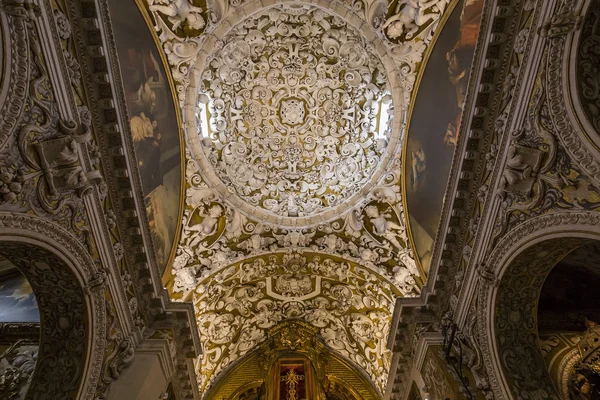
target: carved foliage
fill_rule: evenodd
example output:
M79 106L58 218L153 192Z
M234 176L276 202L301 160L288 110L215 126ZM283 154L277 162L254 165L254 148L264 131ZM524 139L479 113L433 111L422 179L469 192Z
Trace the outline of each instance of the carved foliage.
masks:
M543 283L548 273L561 258L574 248L578 240L559 239L547 242L540 246L536 246L523 252L510 266L503 278L498 289L499 294L496 303L496 314L495 329L499 352L505 371L506 377L515 396L519 396L523 393L537 394L541 398L556 398L549 380L546 365L538 347L536 306Z
M204 152L220 180L245 202L268 213L285 216L300 217L315 215L350 201L369 180L379 166L387 146L389 112L392 108L385 69L364 37L341 19L314 7L280 7L266 11L243 22L243 30L240 26L224 38L224 47L212 55L204 72L200 92L199 133L204 139Z
M16 243L3 243L0 249L0 254L10 260L25 274L35 293L40 312L42 324L42 332L38 362L30 392L35 394L35 398L44 399L63 399L72 398L79 388L83 375L88 348L87 344L89 332L87 327L84 291L77 278L63 262L52 254L40 248Z
M565 69L563 63L565 51L567 47L567 35L562 34L551 38L549 48L547 77L549 109L555 128L560 133L559 138L570 156L596 184L600 184L600 163L595 150L591 150L589 141L579 129L575 128L567 112L567 106L570 102L566 100L563 74ZM564 15L566 21L572 20L573 0L565 0L561 6L558 15ZM584 80L583 84L589 86L594 81ZM588 62L594 53L587 52ZM594 20L593 11L588 19ZM586 97L592 96L591 92L587 92Z
M176 277L174 289L184 298L193 290L199 279L248 257L267 255L282 249L305 249L334 255L360 264L393 281L404 295L413 295L419 292L417 280L418 272L411 250L407 242L405 227L405 218L400 195L400 162L395 160L392 164L392 170L381 178L381 184L373 188L363 201L365 205L358 209L348 211L345 216L326 224L319 224L304 228L288 228L256 221L237 210L232 204L220 199L216 190L208 187L199 170L199 163L194 160L188 160L186 174L188 186L181 241L173 267L173 273Z
M20 6L14 4L6 16L0 14L0 40L4 42L0 46L3 58L7 60L3 71L4 75L0 77L0 92L6 91L6 96L0 97L0 149L3 148L18 124L25 105L25 100L28 90L29 66L28 31L31 27L26 13L19 13ZM2 12L1 8L6 7L0 4L0 12Z
M496 396L501 396L501 374L505 377L507 385L515 396L525 398L558 399L558 395L554 392L537 339L537 303L544 280L556 263L570 251L586 242L586 239L572 238L552 239L530 247L521 253L508 266L500 265L501 261L516 248L517 243L523 242L529 237L539 237L540 233L558 229L562 226L578 226L583 230L588 230L600 222L599 214L581 212L554 214L537 217L519 225L504 236L488 259L489 270L494 276L504 270L497 290L493 285L496 279L479 279L478 291L477 321L478 325L477 340L480 345L484 364L487 369L490 384ZM494 307L493 336L489 329L490 307ZM501 366L501 372L494 369L494 358ZM496 342L498 354L489 345L492 341ZM491 305L492 293L496 293L495 303Z
M543 78L546 72L545 58L538 72L534 91L528 107L528 115L523 127L512 134L504 170L500 180L499 189L504 211L497 222L495 236L498 237L506 232L512 226L528 218L548 213L558 209L571 209L576 208L595 209L600 206L600 190L586 175L584 170L570 159L568 152L559 140L565 132L558 130L551 117L552 110L550 85ZM545 54L543 58L550 57L550 54Z
M597 26L600 18L600 1L594 0L588 10L582 27L580 40L577 57L577 78L578 90L586 115L596 131L596 134L600 134L600 28Z
M389 351L385 348L394 301L394 291L391 285L358 265L336 261L330 258L314 255L272 255L268 260L257 258L231 267L206 280L197 288L194 300L204 352L198 364L200 389L204 390L222 370L248 352L266 339L266 330L288 319L302 319L318 329L319 335L325 343L363 368L383 393L389 366Z

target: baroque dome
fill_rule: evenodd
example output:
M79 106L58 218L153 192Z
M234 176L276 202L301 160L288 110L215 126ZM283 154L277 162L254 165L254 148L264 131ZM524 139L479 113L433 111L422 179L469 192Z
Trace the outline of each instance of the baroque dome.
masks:
M212 54L202 74L198 91L197 132L201 140L203 153L195 156L206 157L213 171L203 174L231 202L249 214L263 220L296 226L315 220L314 216L329 219L354 206L362 198L361 190L377 181L387 160L393 105L385 69L371 44L361 34L342 19L319 8L307 5L285 5L265 10L248 18L233 28L223 39L223 46Z

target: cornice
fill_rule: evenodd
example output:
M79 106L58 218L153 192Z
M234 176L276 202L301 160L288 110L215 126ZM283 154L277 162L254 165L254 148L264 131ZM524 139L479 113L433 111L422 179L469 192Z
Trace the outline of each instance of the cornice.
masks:
M396 326L393 350L404 354L412 338L406 332L410 321L429 318L428 313L434 314L438 322L450 306L450 296L455 289L462 287L461 276L458 270L468 232L470 220L478 206L477 190L484 175L486 162L485 156L493 140L493 126L500 109L504 78L508 73L516 32L522 16L524 2L519 0L486 1L470 79L459 140L453 161L438 231L435 241L429 278L423 289L419 301L401 304L401 310L395 313L392 326ZM398 365L391 365L397 371L394 379L390 378L385 398L394 398L408 389L408 379L414 363L410 357L398 357ZM424 314L421 310L431 310Z
M454 315L457 323L462 324L467 317L474 293L474 289L479 275L477 270L481 265L486 264L486 257L494 246L493 235L494 223L501 210L501 201L498 190L499 180L506 163L506 155L509 149L512 133L522 127L527 116L527 112L532 91L535 84L536 75L541 63L543 50L547 43L546 39L540 36L537 30L551 14L556 3L554 0L539 3L531 17L532 21L540 21L529 28L524 28L529 30L525 47L527 51L526 58L519 66L518 74L514 77L515 83L509 96L509 104L502 113L511 117L505 124L505 128L496 139L496 143L498 151L495 156L496 162L490 175L480 184L487 184L487 196L482 200L477 201L482 210L479 216L479 226L470 246L474 250L464 267L465 279L458 295ZM515 51L511 57L515 58L518 56ZM475 211L471 211L471 218L475 215ZM492 151L488 148L487 152Z
M178 375L177 381L195 381L194 375L189 373L186 359L197 356L202 352L192 305L171 302L167 292L162 286L161 275L156 259L151 256L154 252L147 216L145 210L140 178L137 170L126 105L108 9L106 2L67 0L69 19L73 27L73 34L76 44L77 58L81 66L82 75L86 77L84 86L100 152L109 194L124 249L124 256L132 274L140 308L151 329L167 326L175 332L178 347L175 371ZM137 331L138 343L144 339L143 331ZM194 397L193 389L184 389L185 394ZM111 244L107 238L103 246ZM100 212L100 207L95 209Z

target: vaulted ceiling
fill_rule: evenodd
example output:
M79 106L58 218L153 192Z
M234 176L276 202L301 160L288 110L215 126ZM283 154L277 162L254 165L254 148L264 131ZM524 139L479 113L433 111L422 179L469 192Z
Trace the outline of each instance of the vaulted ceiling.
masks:
M134 45L122 46L121 65L144 70L138 88L131 91L129 102L131 127L142 174L162 174L158 182L145 184L150 223L156 234L158 256L165 266L165 282L174 299L194 303L204 352L196 364L200 390L204 393L227 368L267 339L267 330L288 319L301 319L316 327L323 342L369 376L381 394L386 388L391 352L386 347L396 296L417 296L427 276L417 259L403 199L406 131L429 46L458 2L446 0L419 1L351 0L331 2L214 0L203 2L148 0L137 5L151 28L159 51L140 52L136 65ZM165 144L174 133L180 138L181 190L177 191L177 174L147 169L151 163L166 159ZM121 25L130 19L115 1L113 20ZM166 209L161 203L180 197L182 206ZM168 107L175 107L174 118L168 117ZM176 229L168 228L174 219L179 223ZM115 35L119 46L118 26Z

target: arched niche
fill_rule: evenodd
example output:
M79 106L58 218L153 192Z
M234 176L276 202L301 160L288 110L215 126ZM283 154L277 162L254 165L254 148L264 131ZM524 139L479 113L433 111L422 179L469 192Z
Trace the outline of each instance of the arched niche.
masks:
M542 34L548 36L548 58L545 78L547 82L549 110L555 128L561 134L557 136L569 155L596 183L600 183L600 113L600 108L593 110L600 105L600 98L598 74L591 70L591 63L600 68L599 54L590 57L594 52L594 44L600 43L600 36L596 36L599 32L595 27L600 17L600 0L566 0L557 10L554 19L564 21L562 27L563 31L542 30Z
M0 255L10 261L25 275L35 293L40 313L40 346L36 365L26 399L54 400L77 399L94 399L104 353L105 341L104 279L83 245L61 228L38 218L26 215L0 213Z
M600 232L597 227L600 222L600 214L588 212L545 215L531 219L518 226L506 235L495 248L488 260L478 286L478 333L491 387L497 398L514 399L562 399L549 374L539 345L537 315L538 303L542 287L549 273L559 260L575 249L600 238Z
M598 384L600 376L591 366L595 365L599 348L598 343L592 343L588 346L588 342L597 342L599 329L596 325L600 320L600 258L600 242L594 241L572 251L557 263L546 278L542 288L538 305L538 331L541 350L546 362L546 366L557 390L564 399L577 399L581 398L596 399L600 398L600 388Z

